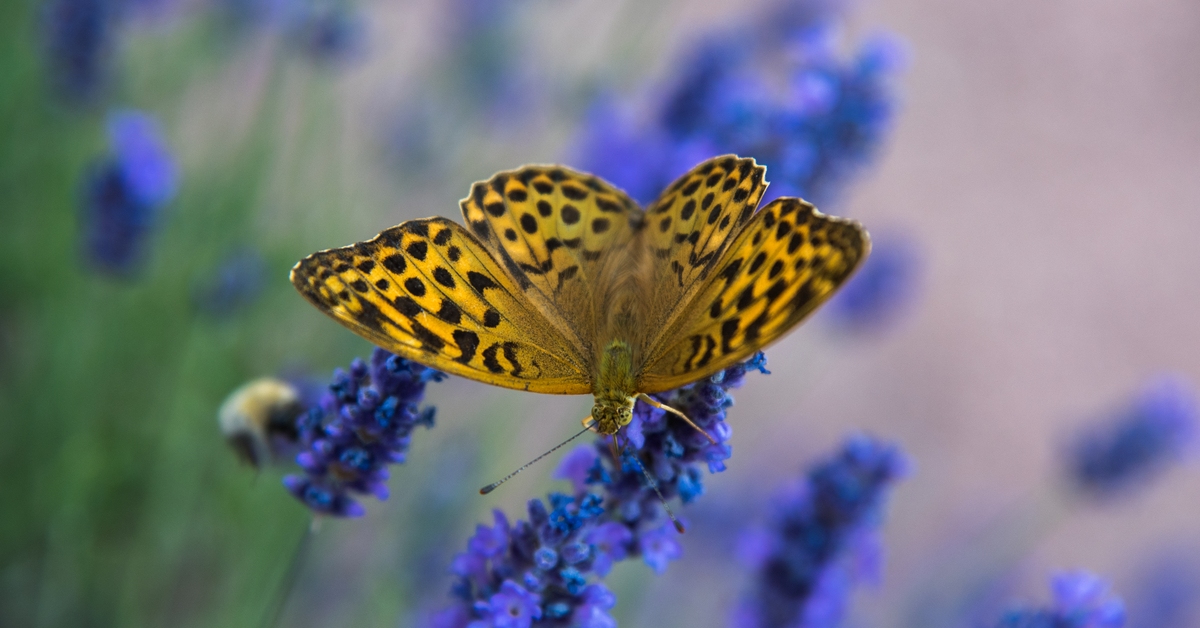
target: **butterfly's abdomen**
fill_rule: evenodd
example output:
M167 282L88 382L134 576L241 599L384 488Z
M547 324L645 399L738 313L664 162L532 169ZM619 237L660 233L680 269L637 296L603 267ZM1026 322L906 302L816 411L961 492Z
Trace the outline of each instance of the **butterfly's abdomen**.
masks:
M592 417L595 421L597 431L606 434L613 434L621 427L628 424L632 417L635 389L633 367L633 354L631 346L623 340L613 340L604 348L601 358L597 380L594 389L595 402L592 412Z

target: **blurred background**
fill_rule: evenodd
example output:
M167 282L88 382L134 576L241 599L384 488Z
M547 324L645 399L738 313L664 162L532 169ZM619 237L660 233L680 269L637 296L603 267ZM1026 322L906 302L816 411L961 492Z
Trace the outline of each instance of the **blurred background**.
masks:
M518 393L455 378L429 385L424 401L437 408L436 428L415 432L406 463L392 467L388 501L364 495L362 519L327 518L311 536L312 513L282 487L294 451L259 470L240 462L217 428L217 410L230 392L255 377L276 376L317 390L370 346L305 303L286 280L289 267L310 252L363 240L403 220L434 215L453 217L472 182L526 163L561 163L596 172L647 203L678 174L709 156L732 151L767 164L772 195L802 194L827 212L859 219L875 237L874 257L838 298L768 352L770 376L750 375L729 412L733 448L726 472L705 477L706 495L679 511L690 522L681 557L659 576L638 561L622 563L604 580L619 600L610 613L623 626L720 626L753 579L736 557L739 537L767 518L779 487L833 451L847 434L864 431L901 447L912 467L880 515L885 561L879 578L854 594L842 625L924 627L983 625L1015 600L1045 601L1048 574L1075 567L1102 574L1126 602L1130 627L1200 626L1200 473L1189 463L1200 365L1200 248L1192 243L1200 228L1200 5L1182 0L977 1L701 0L13 0L0 7L0 600L0 626L409 626L450 603L450 562L495 507L521 518L526 500L561 488L551 460L484 498L476 491L570 435L592 400Z

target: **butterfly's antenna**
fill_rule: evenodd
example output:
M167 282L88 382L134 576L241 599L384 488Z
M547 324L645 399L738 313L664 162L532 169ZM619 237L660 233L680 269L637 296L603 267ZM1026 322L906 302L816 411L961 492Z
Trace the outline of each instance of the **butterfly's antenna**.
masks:
M627 442L625 450L644 476L647 482L659 499L669 517L673 523L676 530L681 534L685 533L685 526L676 518L663 495L659 489L657 483L642 464L636 453ZM616 434L612 437L616 440Z
M582 430L524 465L511 473L502 479L486 486L480 489L480 494L485 495L491 492L504 483L521 472L590 430L591 430L596 421L586 424Z
M714 445L718 444L716 440L704 430L698 426L688 417L680 411L667 405L661 403L644 393L637 394L638 399L656 408L673 414L681 418L694 429L702 434Z

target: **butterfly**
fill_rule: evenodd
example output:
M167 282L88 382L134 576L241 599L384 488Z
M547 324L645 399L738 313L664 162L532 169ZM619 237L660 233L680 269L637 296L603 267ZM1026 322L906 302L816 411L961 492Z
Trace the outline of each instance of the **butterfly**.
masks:
M631 421L634 402L639 399L688 419L647 395L673 389L717 373L782 337L832 295L867 256L870 244L866 231L856 222L824 215L800 198L780 198L758 209L766 188L765 169L752 159L726 155L706 160L679 178L645 211L621 190L596 177L561 166L525 166L474 184L460 204L466 226L438 217L407 221L361 243L311 254L293 267L290 281L307 300L350 330L393 353L443 371L502 387L552 394L594 394L594 406L584 425L611 436Z

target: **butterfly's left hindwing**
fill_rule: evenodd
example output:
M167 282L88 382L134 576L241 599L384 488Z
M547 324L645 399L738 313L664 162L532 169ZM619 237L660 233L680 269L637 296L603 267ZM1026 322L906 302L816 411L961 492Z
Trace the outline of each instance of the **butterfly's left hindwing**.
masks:
M855 222L822 215L812 205L795 198L780 198L760 210L727 249L700 290L683 306L687 309L663 335L663 345L652 349L639 377L637 390L649 393L665 391L693 382L749 358L752 354L783 336L833 294L868 254L870 244L864 229Z
M574 394L591 393L590 374L573 347L523 298L517 286L479 242L457 224L441 217L406 222L383 232L371 240L340 249L318 252L300 261L292 270L292 282L305 298L340 323L375 344L401 356L453 374L504 387L539 392Z

